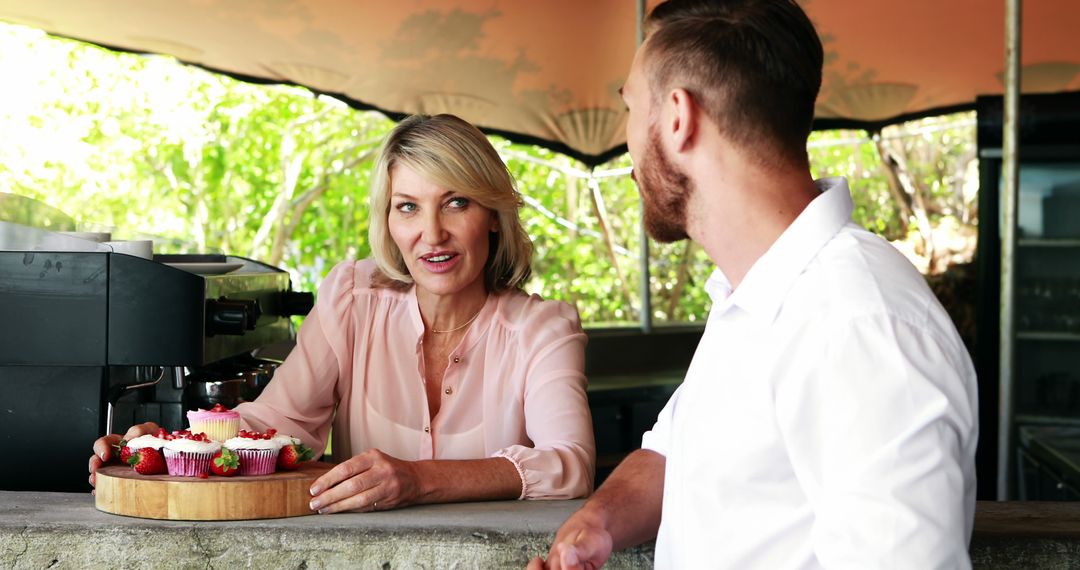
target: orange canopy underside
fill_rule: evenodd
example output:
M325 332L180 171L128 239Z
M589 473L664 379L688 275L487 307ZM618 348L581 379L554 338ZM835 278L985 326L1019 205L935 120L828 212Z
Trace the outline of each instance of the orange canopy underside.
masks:
M491 131L550 146L593 163L618 151L624 142L625 110L617 94L635 50L636 10L634 0L163 0L0 0L0 20L37 27L52 33L132 51L166 53L193 64L247 78L297 84L340 97L357 106L383 110L393 114L453 112ZM824 83L817 107L819 126L856 122L875 126L903 117L973 104L976 95L1003 93L1004 0L800 0L821 33L826 52ZM1023 92L1080 91L1080 3L1075 0L1028 0L1023 4Z

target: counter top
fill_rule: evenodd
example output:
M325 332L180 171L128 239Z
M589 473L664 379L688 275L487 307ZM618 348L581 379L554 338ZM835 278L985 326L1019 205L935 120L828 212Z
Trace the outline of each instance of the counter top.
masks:
M160 567L165 568L265 567L282 568L523 568L531 556L546 553L557 526L581 505L581 501L506 501L423 506L377 513L355 513L262 520L222 522L161 521L123 517L96 511L90 494L18 492L0 491L0 568ZM1080 503L979 502L971 551L974 568L1080 568ZM651 543L616 553L605 568L650 568L653 557Z
M230 568L234 567L301 568L351 567L378 568L524 568L531 557L546 553L557 528L582 501L510 501L431 505L374 513L346 513L245 521L196 522L151 520L118 516L96 511L91 494L19 492L0 491L0 568L97 567ZM617 553L608 568L651 568L651 544Z

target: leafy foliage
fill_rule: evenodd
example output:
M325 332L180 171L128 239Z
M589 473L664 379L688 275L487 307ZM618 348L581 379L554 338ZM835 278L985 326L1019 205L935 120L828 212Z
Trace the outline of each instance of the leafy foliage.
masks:
M251 85L180 64L170 58L117 53L73 41L51 38L37 30L0 24L0 74L13 89L4 89L0 117L0 190L37 199L72 214L85 230L112 230L119 238L152 237L159 252L225 252L263 260L287 269L300 290L313 290L337 260L369 256L367 193L374 150L394 123L378 113L358 111L296 87ZM524 196L523 221L535 244L534 277L526 289L576 304L584 322L593 326L637 324L642 306L642 239L640 203L626 154L592 172L572 159L542 148L520 145L492 137ZM908 136L903 125L874 139L861 132L816 133L809 149L815 172L848 176L855 191L856 221L892 240L908 239L917 218L939 226L945 218L969 226L974 222L969 167L974 159L972 120L948 118L914 125L920 136ZM706 315L709 301L701 286L713 268L701 248L689 243L661 244L648 241L649 298L656 324L696 322ZM914 183L898 188L894 169L882 164L880 142L908 161L900 170ZM917 217L912 194L925 193L925 217Z

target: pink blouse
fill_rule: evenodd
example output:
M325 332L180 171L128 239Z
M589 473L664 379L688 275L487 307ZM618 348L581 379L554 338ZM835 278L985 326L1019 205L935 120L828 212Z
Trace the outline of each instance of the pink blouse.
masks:
M374 261L340 262L323 281L315 306L299 331L297 345L257 401L236 406L247 427L262 430L270 427L299 438L316 450L324 450L333 424L333 456L338 462L373 447L403 460L505 458L514 464L522 480L522 499L560 499L583 497L592 491L595 449L583 370L585 339L576 310L567 304L517 292L491 295L451 356L443 378L443 400L438 414L431 419L425 389L422 344L424 330L414 288L404 291L369 287Z

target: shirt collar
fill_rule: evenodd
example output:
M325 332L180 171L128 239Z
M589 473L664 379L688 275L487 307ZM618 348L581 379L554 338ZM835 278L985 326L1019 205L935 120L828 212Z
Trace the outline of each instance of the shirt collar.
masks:
M714 306L720 306L731 294L732 290L730 282L717 266L707 280L704 286L706 292L709 296Z
M827 242L832 239L851 218L853 205L846 179L839 177L815 180L815 185L821 194L809 203L794 221L753 265L737 288L732 292L728 280L716 269L709 281L717 280L714 290L719 293L728 292L722 302L713 297L714 304L718 304L721 311L735 305L746 311L753 318L769 324L775 318L789 290L797 278Z

